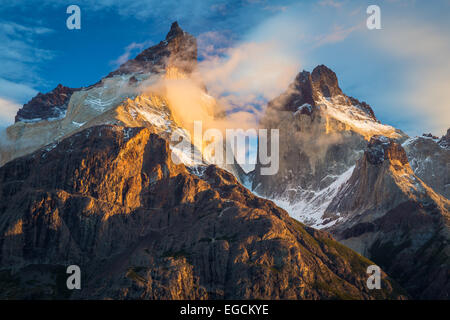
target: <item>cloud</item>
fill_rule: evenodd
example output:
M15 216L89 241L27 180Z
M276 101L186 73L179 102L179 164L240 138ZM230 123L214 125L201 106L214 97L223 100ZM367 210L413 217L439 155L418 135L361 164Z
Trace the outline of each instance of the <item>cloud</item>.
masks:
M21 107L22 106L12 101L1 98L0 99L0 128L2 127L6 127L14 123L14 119L17 112Z
M315 45L316 46L318 47L323 45L332 44L343 41L351 34L354 32L361 30L365 27L365 23L361 23L361 24L348 27L345 27L341 25L337 25L333 27L333 28L330 32L320 35L317 37L317 41Z
M218 32L208 33L200 36L200 43L199 48L202 59L199 64L199 74L213 96L218 97L220 103L230 110L237 108L257 115L268 101L278 95L287 88L289 84L300 70L301 60L298 44L301 39L300 34L294 27L299 25L289 16L283 14L264 21L250 30L240 41L233 43L228 42L229 37Z
M421 123L421 128L429 127L435 134L443 134L450 126L450 101L447 96L450 91L450 65L447 60L450 55L450 43L447 33L421 21L409 19L390 24L389 31L378 37L376 44L380 46L382 51L393 56L400 62L409 66L402 70L403 83L399 83L396 88L398 99L401 103L399 113L414 115Z
M113 64L117 66L119 66L127 61L131 58L133 54L137 53L148 47L149 47L154 44L153 43L152 41L146 41L139 43L133 42L126 47L123 54L115 60L111 62Z
M0 21L0 62L2 66L0 70L0 76L9 80L19 80L26 79L30 82L41 80L37 73L37 64L43 62L50 60L54 57L54 53L50 50L43 49L38 47L35 42L35 37L53 33L51 29L39 26L30 27L22 25L9 21Z

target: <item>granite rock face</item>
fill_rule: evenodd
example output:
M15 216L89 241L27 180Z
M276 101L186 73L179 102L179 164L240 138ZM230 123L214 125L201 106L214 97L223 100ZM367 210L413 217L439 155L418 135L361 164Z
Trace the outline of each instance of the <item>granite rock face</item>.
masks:
M181 29L178 23L174 22L164 41L143 51L135 58L126 62L116 70L93 85L85 88L71 89L60 85L50 93L38 95L18 113L15 124L7 128L6 133L0 140L0 166L18 157L29 154L46 145L57 142L81 130L100 124L115 124L130 127L148 127L157 132L164 132L172 134L175 130L185 136L186 130L182 126L180 119L174 119L173 109L164 90L148 90L148 83L162 82L166 79L186 79L191 71L196 67L197 59L197 47L195 38ZM199 108L211 109L215 103L215 99L207 94L205 90L198 90Z
M39 93L19 110L15 118L15 122L22 121L37 121L47 119L58 119L64 117L68 106L68 103L72 94L79 89L68 88L60 84L50 92L45 94Z
M108 77L121 74L140 73L159 73L169 68L175 68L187 74L191 73L195 68L197 64L197 43L196 38L180 28L177 22L174 22L165 40L156 45L146 49L139 54L134 58L124 63L115 71L109 74Z
M402 147L392 140L381 136L375 136L370 141L363 156L358 162L352 176L341 188L324 213L328 218L337 220L335 224L328 229L339 241L373 260L393 276L414 298L427 299L448 299L450 295L450 213L450 201L437 193L416 176L409 165L406 153Z
M53 148L42 149L30 155L11 161L0 169L0 265L1 298L154 299L388 299L402 298L401 292L383 272L382 290L370 290L366 288L367 266L373 263L335 241L328 233L307 227L289 217L288 213L276 206L273 202L259 198L238 183L233 175L215 166L211 166L194 176L185 166L172 163L169 143L146 128L128 128L116 126L97 126L82 131L62 141ZM74 293L65 289L66 267L73 264L80 266L82 273L82 289Z
M417 137L410 139L403 144L409 160L411 167L415 174L434 190L450 200L450 130L448 130L446 135L439 139L438 137L432 136L427 136Z
M252 189L259 195L275 200L299 220L315 227L322 228L328 225L329 221L323 218L324 211L342 183L350 176L352 168L363 153L368 140L374 135L381 134L400 140L406 139L406 135L392 127L379 123L369 105L344 94L340 88L336 74L326 66L320 65L311 72L304 71L300 73L286 91L269 103L260 124L262 128L279 130L279 171L273 175L264 176L260 174L261 168L265 166L258 161L255 171L252 175Z
M171 68L175 68L177 71L188 74L194 70L197 64L197 43L195 37L182 30L179 26L177 22L174 22L165 40L156 45L146 49L134 58L124 63L120 67L92 86L87 87L87 89L102 86L105 79L120 75L129 74L161 73ZM15 118L15 122L23 121L24 122L46 120L54 120L64 118L71 95L76 91L82 90L69 88L60 84L49 93L39 93L19 110ZM130 76L130 84L134 84L138 81L135 76Z

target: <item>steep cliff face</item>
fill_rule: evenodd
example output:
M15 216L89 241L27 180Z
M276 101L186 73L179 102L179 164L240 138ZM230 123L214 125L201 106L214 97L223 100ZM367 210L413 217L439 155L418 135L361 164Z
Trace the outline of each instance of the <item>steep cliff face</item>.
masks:
M366 267L373 263L336 242L326 233L304 226L270 201L259 198L240 185L233 175L215 166L210 166L195 176L185 166L172 163L169 143L146 128L128 128L116 126L96 126L82 131L49 148L44 148L28 156L17 159L0 168L0 265L1 298L29 298L200 299L216 298L257 299L399 298L398 292L383 272L382 290L368 290L366 286ZM65 289L65 267L73 264L80 265L82 272L82 290L73 293Z
M329 230L341 242L373 260L395 277L415 298L431 298L448 299L450 292L449 272L450 268L450 217L449 213L450 201L435 192L414 174L408 162L407 156L403 148L392 140L381 136L372 137L361 160L359 160L351 177L341 188L325 211L325 217L336 222Z
M446 197L448 199L450 199L450 128L442 138L425 135L409 139L403 144L403 146L408 156L411 167L415 174L435 191Z
M273 199L298 219L316 227L325 227L330 222L323 218L323 212L336 193L340 185L348 179L356 162L361 156L368 139L373 135L382 134L400 140L406 139L406 135L392 127L380 124L376 118L370 106L344 94L339 86L336 74L328 68L322 65L315 68L312 73L304 71L298 75L287 91L269 103L264 117L261 122L261 127L269 129L278 129L280 134L279 153L279 172L271 176L259 175L261 164L257 164L253 180L253 189L257 194Z
M131 127L148 127L171 141L170 136L175 133L191 140L190 133L183 125L183 121L175 113L167 95L166 81L184 81L189 78L197 63L197 47L195 37L182 30L175 21L164 41L143 51L135 58L126 62L96 84L86 88L72 89L60 85L48 94L39 94L20 110L16 118L17 122L8 128L6 138L0 141L0 166L16 158L33 152L44 146L61 140L89 127L102 124L113 124ZM208 95L202 87L190 95L197 94L198 108L211 113L215 105L215 99ZM181 150L174 150L187 165L200 165L204 163L203 159L183 155ZM229 169L235 169L232 165Z
M184 31L180 28L177 22L174 22L165 40L156 45L144 50L134 58L124 63L115 71L109 74L108 77L116 75L138 73L159 73L164 72L169 68L176 68L182 72L188 74L194 70L197 64L197 42L195 37Z
M15 118L15 122L35 122L43 120L55 120L63 118L65 115L71 95L79 89L71 89L60 84L50 92L45 94L39 93L19 110Z

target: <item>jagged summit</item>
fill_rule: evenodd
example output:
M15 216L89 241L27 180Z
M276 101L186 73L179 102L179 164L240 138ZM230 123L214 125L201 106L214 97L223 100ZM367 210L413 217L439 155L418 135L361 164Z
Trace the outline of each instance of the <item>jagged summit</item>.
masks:
M450 149L450 127L447 131L446 135L442 136L442 137L438 142L441 147L445 148Z
M66 87L59 83L52 91L44 94L40 92L21 108L18 112L15 118L15 122L19 121L28 122L39 121L43 119L58 119L64 116L67 109L68 102L72 94L79 89Z
M179 25L177 21L176 21L172 23L169 33L166 36L166 40L170 40L175 37L184 34L184 32Z
M316 106L322 104L324 99L347 107L353 106L362 111L368 117L372 120L377 121L374 113L371 107L366 103L355 98L345 95L339 86L339 82L336 74L331 69L324 65L319 65L311 72L303 70L296 77L294 81L290 85L287 91L283 93L269 103L269 107L294 112L298 111L301 113L312 114Z
M337 222L328 229L338 240L372 260L393 275L414 298L431 299L438 297L448 297L450 286L448 275L450 260L448 252L449 234L449 216L450 202L432 189L414 173L408 161L407 154L401 145L392 140L382 136L375 136L370 141L362 157L357 163L350 178L339 190L325 212L324 216Z
M404 165L408 163L408 159L405 150L398 144L392 139L390 139L384 136L373 136L369 142L366 151L367 159L370 163L375 165L383 163L386 160L392 161L396 160L400 161L401 165Z
M315 68L311 74L311 78L314 86L324 97L328 98L339 95L343 94L338 84L338 79L335 73L330 69L324 65L320 65Z
M196 38L188 33L182 30L177 21L173 22L165 40L156 45L144 50L133 59L129 60L123 64L116 70L110 73L104 78L88 88L99 87L105 79L111 78L117 75L158 73L165 72L170 68L175 68L182 73L189 74L195 69L197 62L197 45ZM56 88L45 94L39 93L20 109L15 118L15 122L33 122L44 120L55 120L64 118L70 98L74 92L79 91L81 88L70 88L59 84ZM130 77L130 83L138 82L135 76Z
M182 30L177 21L173 22L165 40L156 45L146 49L139 54L133 59L126 62L119 67L119 69L109 74L108 77L119 74L140 73L159 73L164 71L171 67L177 68L182 72L190 74L195 69L197 62L197 42L195 37Z

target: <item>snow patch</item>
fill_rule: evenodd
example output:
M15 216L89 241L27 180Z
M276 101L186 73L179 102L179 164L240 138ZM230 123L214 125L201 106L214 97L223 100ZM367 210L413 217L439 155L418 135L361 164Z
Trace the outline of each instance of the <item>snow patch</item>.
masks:
M334 220L324 224L325 219L323 217L324 212L338 192L341 187L349 180L352 175L355 166L353 166L337 177L334 182L327 187L319 191L309 190L296 190L300 201L290 201L286 198L270 199L276 203L279 206L284 209L294 218L308 225L318 229L322 229L326 227L329 227L339 221L339 219Z

